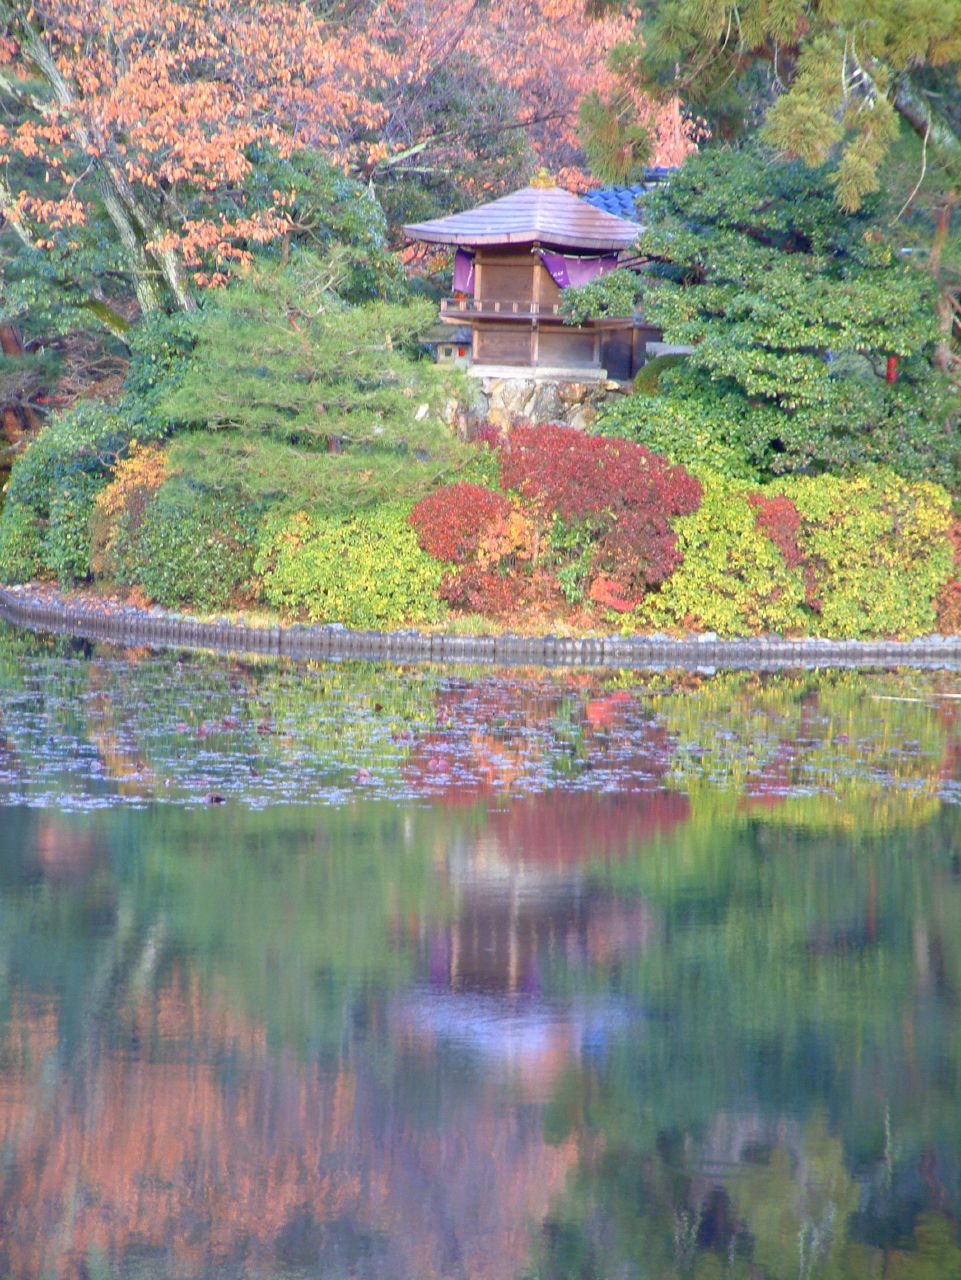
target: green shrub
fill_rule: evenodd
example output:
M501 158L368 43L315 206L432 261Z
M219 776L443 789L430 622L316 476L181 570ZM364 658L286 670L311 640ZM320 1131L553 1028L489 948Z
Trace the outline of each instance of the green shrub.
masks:
M703 378L691 378L683 364L655 369L656 375L643 382L645 372L660 363L656 359L639 372L633 395L611 399L602 406L597 431L602 435L627 439L641 444L698 475L708 473L735 479L758 480L771 469L770 433L775 428L774 411L760 406L746 416L743 400L708 384Z
M952 575L952 551L948 540L951 506L947 491L930 483L909 484L889 472L879 471L849 479L826 476L787 479L764 488L762 502L755 487L721 477L705 478L703 502L697 511L674 522L683 561L658 591L649 593L633 616L643 628L666 626L715 631L725 636L763 632L818 634L833 638L912 637L935 630L938 595ZM774 542L764 520L778 494L794 503L797 528Z
M947 535L951 516L951 500L943 488L927 482L908 484L890 472L879 471L847 480L831 476L796 478L771 487L793 500L802 518L799 539L802 554L815 571L822 612L813 629L834 637L849 638L923 635L936 627L936 597L952 575L952 554Z
M346 519L314 518L305 513L269 524L260 546L254 568L262 577L262 599L286 615L340 623L357 628L380 628L439 619L445 611L437 595L447 567L420 550L415 532L408 522L409 504L388 504Z
M10 580L28 580L46 571L66 586L87 578L90 570L90 521L94 496L109 476L111 466L129 445L132 429L116 411L98 402L85 402L54 418L13 464L3 518L5 550L1 572Z
M106 476L110 467L127 446L131 437L131 429L115 411L98 402L84 402L72 410L55 418L17 459L12 469L7 500L9 504L27 508L43 519L49 519L55 498L79 476Z
M118 578L128 585L139 585L149 597L166 606L188 605L209 610L224 607L251 577L259 514L253 509L237 509L218 496L173 478L159 488L145 511L136 532L120 533L113 553Z
M632 387L634 393L642 395L657 395L661 375L673 368L683 365L687 358L684 354L674 353L660 355L647 360L634 377Z
M7 501L0 518L0 581L6 584L12 584L31 581L39 577L43 571L42 546L42 531L39 521L32 511L24 507Z
M65 587L87 579L90 573L91 523L95 499L104 482L100 477L77 471L71 480L63 480L51 499L49 520L43 537L42 556L45 569Z
M795 632L805 627L803 578L799 569L789 569L781 552L756 525L755 514L747 498L752 486L716 476L705 480L702 502L697 510L674 521L682 562L660 589L646 596L635 616L644 628L675 627L713 631L726 637L760 631Z

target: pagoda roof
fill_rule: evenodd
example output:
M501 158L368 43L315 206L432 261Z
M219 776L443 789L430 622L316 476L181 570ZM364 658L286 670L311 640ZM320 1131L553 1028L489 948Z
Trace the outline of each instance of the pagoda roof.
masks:
M639 228L636 223L596 207L562 188L531 186L461 213L403 227L408 238L432 243L471 246L485 246L536 243L569 249L618 250L630 248L638 237Z

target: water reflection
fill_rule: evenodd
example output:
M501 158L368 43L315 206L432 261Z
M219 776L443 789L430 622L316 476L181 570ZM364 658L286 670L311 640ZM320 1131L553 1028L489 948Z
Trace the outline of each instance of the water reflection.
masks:
M0 634L0 1182L0 1272L17 1277L538 1277L900 1278L961 1277L961 810L955 807L959 733L952 678L898 674L690 678L458 674L362 668L296 670L91 652ZM201 804L215 787L226 803Z

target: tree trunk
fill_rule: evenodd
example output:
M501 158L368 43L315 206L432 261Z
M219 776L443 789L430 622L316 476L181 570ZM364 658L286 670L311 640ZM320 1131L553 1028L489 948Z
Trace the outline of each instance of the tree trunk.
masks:
M87 127L80 121L76 97L39 33L28 19L20 19L16 25L26 51L62 106L70 108L74 115L74 130L77 143L93 160L97 168L100 191L108 214L128 255L138 300L144 314L161 309L161 301L151 264L152 259L168 286L179 308L187 312L195 310L196 304L184 277L181 265L175 254L168 250L151 250L148 245L161 239L163 230L136 196L122 169L102 146L97 145Z
M954 172L961 184L961 139L944 118L932 111L927 101L912 85L909 77L906 73L900 77L896 83L892 104L898 112L920 136L927 138L929 145L944 165Z
M936 308L943 334L935 349L934 362L945 374L957 383L958 377L959 357L953 345L959 328L959 310L957 300L957 291L940 279L941 258L948 239L952 217L957 203L957 196L944 201L938 210L937 222L929 259L929 270L942 287Z
M3 438L9 446L19 446L28 433L39 429L39 421L36 414L28 405L8 404L0 407L0 421ZM24 354L22 338L16 326L6 323L0 323L0 348L4 356L19 356Z

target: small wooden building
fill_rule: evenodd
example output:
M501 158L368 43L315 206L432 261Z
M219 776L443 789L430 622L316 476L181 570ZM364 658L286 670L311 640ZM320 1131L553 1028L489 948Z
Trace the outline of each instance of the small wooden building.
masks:
M607 317L576 326L565 324L560 313L561 290L569 284L583 284L629 260L640 230L636 222L611 214L556 186L534 185L468 211L403 228L409 239L456 247L452 296L442 302L441 318L446 324L471 326L471 371L480 376L530 376L581 381L604 379L629 380L646 359L646 343L661 336L639 316Z

